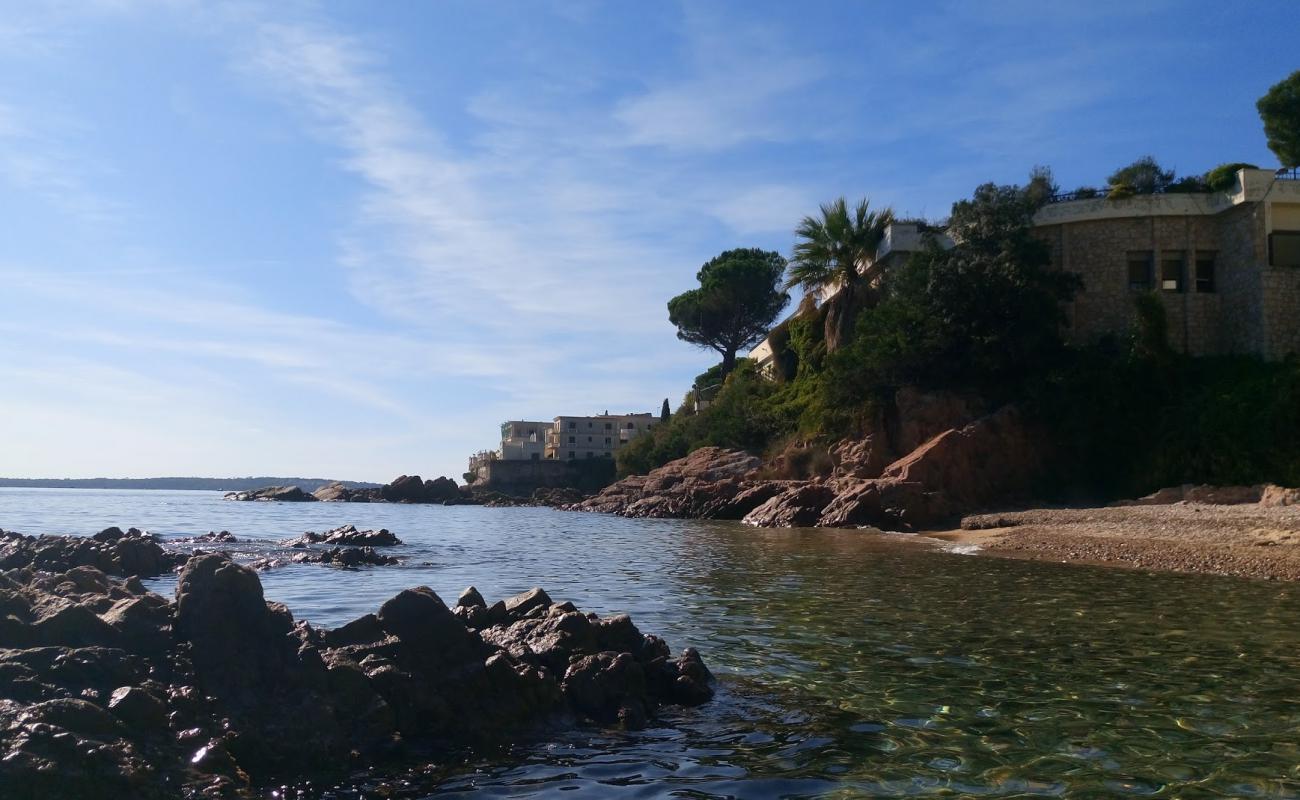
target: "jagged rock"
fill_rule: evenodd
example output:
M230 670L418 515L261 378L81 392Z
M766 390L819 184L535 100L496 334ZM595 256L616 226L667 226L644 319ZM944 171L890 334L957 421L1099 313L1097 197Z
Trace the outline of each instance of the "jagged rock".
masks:
M398 558L380 554L371 547L335 547L323 552L300 553L294 556L292 560L296 563L319 563L341 567L347 569L354 569L360 566L386 566L400 563Z
M223 530L219 532L213 532L211 531L206 534L187 538L172 540L178 542L207 543L236 543L240 541L236 536L228 531Z
M947 392L929 392L906 386L895 391L891 410L882 421L888 436L888 453L908 454L945 431L953 429L961 429L986 413L983 403L975 398Z
M593 497L568 508L573 510L592 511L642 517L699 517L718 505L720 498L736 496L741 490L741 479L763 466L761 459L741 451L705 446L685 457L668 463L645 476L633 476L614 483Z
M125 533L112 527L93 538L62 536L25 536L16 533L0 531L0 571L27 567L48 572L64 572L78 566L90 566L108 574L123 576L154 577L184 562L187 556L166 552L153 537L134 528Z
M879 477L887 466L896 459L884 433L877 433L858 439L845 439L836 444L831 450L831 456L835 464L833 476L837 478L857 478L862 479Z
M457 607L482 607L486 609L487 605L482 595L473 585L462 591L458 598L457 603Z
M1166 505L1183 502L1216 505L1235 505L1259 503L1269 505L1284 505L1288 503L1278 501L1287 497L1289 492L1294 493L1293 497L1300 495L1296 490L1288 490L1273 485L1231 486L1199 485L1186 484L1181 486L1163 488L1149 495L1133 500L1121 500L1110 505L1117 506L1154 505Z
M238 501L311 502L318 500L315 496L304 491L299 486L272 486L253 490L227 492L222 499Z
M926 526L950 516L954 512L943 492L931 490L919 483L895 479L881 478L858 482L843 490L824 509L816 525L824 527L859 527L868 526L891 530L912 530Z
M822 514L823 509L837 496L835 490L830 484L812 483L804 483L792 487L772 497L745 516L743 520L744 524L762 527L799 527L815 525Z
M109 711L121 721L130 727L134 734L138 735L164 728L167 723L167 710L165 704L150 692L138 687L126 686L113 690L108 705Z
M309 531L297 538L280 542L285 546L300 548L315 544L321 544L333 546L366 547L381 547L401 545L402 541L386 529L372 530L358 530L353 524L348 524L322 533Z
M466 591L455 613L428 587L402 591L379 609L333 631L295 622L286 608L266 601L256 573L218 553L193 556L178 579L175 603L146 591L137 581L119 582L85 565L59 574L17 568L0 574L0 783L5 798L247 796L251 786L326 769L336 774L395 754L399 738L423 755L432 746L506 740L562 711L638 727L663 703L699 704L711 696L708 671L689 649L674 661L662 640L641 634L628 617L583 615L570 603L554 603L540 587L491 605L475 590ZM48 640L112 644L47 644Z
M523 616L534 609L551 605L552 601L545 591L539 586L505 600L505 609L508 614L515 617Z
M370 502L382 499L377 489L359 488L350 488L339 482L334 482L318 488L312 495L318 500L325 502Z

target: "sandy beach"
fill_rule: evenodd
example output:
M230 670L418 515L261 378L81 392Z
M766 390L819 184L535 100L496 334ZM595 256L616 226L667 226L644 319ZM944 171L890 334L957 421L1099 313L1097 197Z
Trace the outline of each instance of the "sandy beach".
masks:
M927 534L955 544L976 545L982 553L996 556L1092 564L1151 570L1216 574L1272 580L1300 580L1300 506L1218 505L1180 503L1171 505L1054 509L1039 509L964 517L961 529Z

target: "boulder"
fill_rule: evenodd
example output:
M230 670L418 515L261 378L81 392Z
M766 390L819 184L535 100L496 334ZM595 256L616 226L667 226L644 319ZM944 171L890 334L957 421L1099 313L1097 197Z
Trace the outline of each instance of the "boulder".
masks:
M760 527L800 527L816 525L822 515L822 511L835 499L836 491L831 485L819 483L804 483L792 487L772 497L745 516L743 520L744 524Z
M430 480L423 480L417 475L412 476L402 475L380 488L379 493L384 500L392 502L424 504L445 503L455 503L461 500L461 493L454 479L443 477Z
M108 705L109 711L126 725L137 735L166 729L167 722L167 710L165 704L150 692L138 687L126 686L113 690Z
M302 548L315 544L322 544L332 546L365 547L383 547L401 545L402 541L386 529L372 530L358 530L353 524L349 524L321 533L309 531L297 538L281 542L283 545L296 548Z
M1300 488L1292 488L1284 487L1273 484L1263 486L1259 503L1264 506L1277 506L1300 505Z
M238 501L287 502L310 502L318 500L315 496L304 491L299 486L271 486L258 489L229 492L224 495L223 499Z

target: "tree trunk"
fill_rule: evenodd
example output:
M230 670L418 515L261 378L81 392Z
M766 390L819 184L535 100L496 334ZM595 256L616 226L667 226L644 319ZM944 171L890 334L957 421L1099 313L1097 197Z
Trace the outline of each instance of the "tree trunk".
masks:
M721 373L723 378L730 374L734 369L736 365L736 348L730 348L722 353L723 356Z

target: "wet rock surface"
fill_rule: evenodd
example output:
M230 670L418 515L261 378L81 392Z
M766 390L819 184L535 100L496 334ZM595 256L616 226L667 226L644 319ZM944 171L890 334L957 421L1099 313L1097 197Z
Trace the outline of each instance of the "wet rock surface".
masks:
M179 578L174 602L144 589L137 579L114 579L92 565L56 570L24 566L0 571L0 785L6 798L103 797L253 797L277 782L417 759L436 760L470 746L519 735L546 723L575 718L639 728L664 704L699 704L711 698L711 676L695 651L687 649L674 659L662 639L642 634L624 614L603 619L554 601L540 588L491 603L471 586L451 609L427 586L404 590L372 613L330 631L296 620L284 605L266 601L256 572L222 554L200 553L190 558Z
M153 577L169 571L183 563L186 556L166 551L155 537L134 527L125 532L112 526L91 537L27 536L12 532L0 531L0 570L29 567L33 569L51 571L65 571L81 566L91 566L107 574L125 577Z
M349 524L320 533L309 531L299 537L281 542L285 546L299 548L317 544L332 546L365 547L386 547L400 545L402 541L386 529L370 530L358 530L353 524Z

